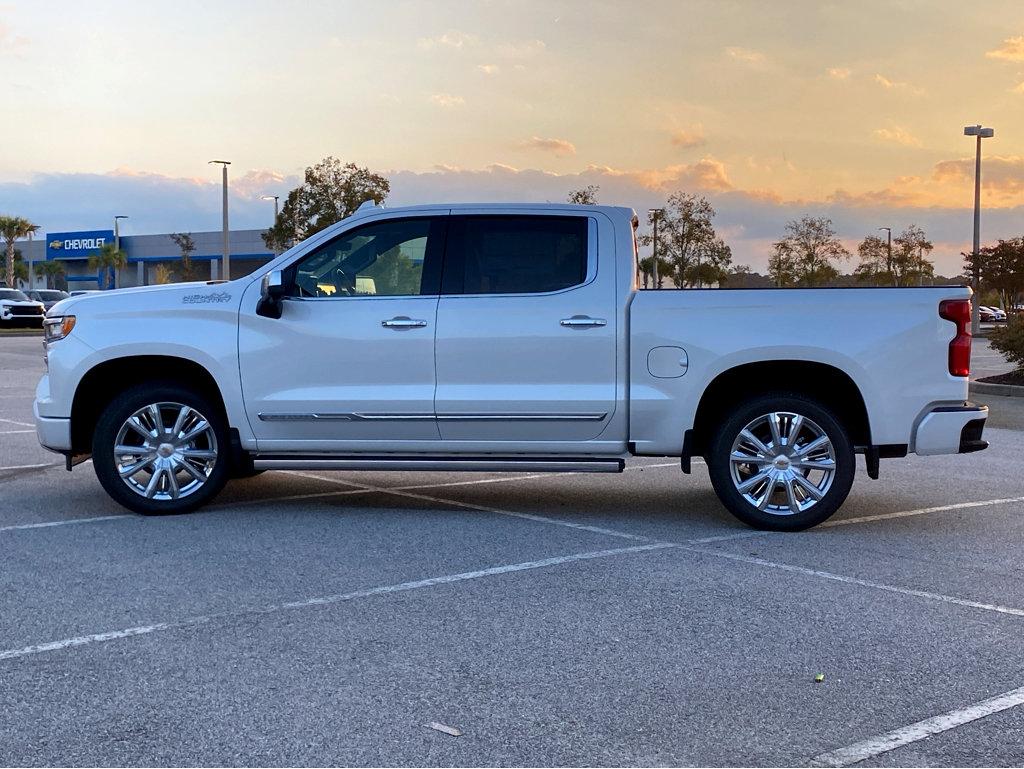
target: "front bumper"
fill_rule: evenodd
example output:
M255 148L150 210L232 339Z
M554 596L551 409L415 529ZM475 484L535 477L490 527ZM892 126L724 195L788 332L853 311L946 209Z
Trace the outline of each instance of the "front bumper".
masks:
M982 439L982 434L989 410L987 406L968 403L958 406L945 406L933 408L920 419L915 430L912 451L923 456L944 454L967 453L983 450L988 447L988 442Z
M71 418L40 417L39 403L38 398L33 404L33 411L36 428L37 439L44 448L60 453L65 453L72 449L71 430Z

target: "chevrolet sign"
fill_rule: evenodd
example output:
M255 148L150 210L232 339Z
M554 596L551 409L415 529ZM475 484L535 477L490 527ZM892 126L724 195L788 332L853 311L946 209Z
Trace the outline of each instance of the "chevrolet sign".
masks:
M46 259L83 259L98 254L101 247L105 244L114 242L114 235L112 230L89 231L52 233L47 235Z

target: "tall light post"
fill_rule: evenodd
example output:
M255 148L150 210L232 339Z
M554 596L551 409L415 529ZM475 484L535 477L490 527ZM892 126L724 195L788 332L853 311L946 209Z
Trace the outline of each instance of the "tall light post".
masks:
M260 197L263 200L274 200L274 222L276 225L276 219L278 218L279 208L278 202L280 197L276 195L264 195Z
M887 231L887 267L889 270L891 276L892 260L892 250L891 227L878 227L879 232L883 230ZM875 282L877 285L877 277Z
M979 283L980 217L981 148L983 138L990 138L994 136L994 128L977 125L964 127L964 135L976 137L975 187L974 198L973 258L974 266L974 274L972 278L972 286L974 293L972 304L972 333L977 334L980 328Z
M273 200L274 204L274 217L272 227L276 225L277 220L279 211L278 200L279 202L279 195L262 195L261 198L263 200ZM277 255L277 249L275 246L274 250L274 254Z
M119 228L119 220L130 218L126 215L116 215L113 217L114 227L114 244L116 250L120 251ZM115 269L115 286L116 288L118 283L117 276L117 272Z
M658 223L661 213L661 209L649 209L648 212L651 217L653 226L652 254L653 270L653 277L654 289L658 289L660 286L658 257Z
M114 226L115 248L119 250L120 249L119 238L119 220L130 218L126 215L115 215L113 218L114 222Z
M222 267L223 279L230 280L229 226L228 213L228 166L232 162L224 160L210 160L208 164L222 164L222 212L223 246Z
M30 230L28 234L28 284L29 290L34 290L34 259L32 246L33 232Z

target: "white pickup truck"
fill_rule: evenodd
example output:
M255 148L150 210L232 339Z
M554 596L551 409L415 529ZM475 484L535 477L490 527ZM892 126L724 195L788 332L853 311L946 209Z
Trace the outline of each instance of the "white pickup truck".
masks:
M181 513L207 503L230 478L284 468L332 469L619 472L630 455L679 457L686 473L693 457L703 457L721 502L742 521L767 530L800 530L832 516L848 495L855 473L855 454L864 453L868 476L877 477L880 458L982 450L987 407L968 403L970 289L958 286L897 289L637 290L636 214L628 208L560 205L440 205L387 209L364 205L356 214L290 249L257 273L231 282L145 287L64 299L46 314L47 373L37 387L35 412L40 443L66 456L68 468L91 456L100 483L117 502L141 514Z

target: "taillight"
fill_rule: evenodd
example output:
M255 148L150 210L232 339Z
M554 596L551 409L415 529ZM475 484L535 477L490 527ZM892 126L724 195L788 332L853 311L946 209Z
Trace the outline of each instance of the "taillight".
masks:
M946 300L939 303L939 316L956 324L956 336L950 341L948 351L948 370L951 375L959 377L967 377L970 373L970 363L972 338L971 329L971 302L967 300Z

